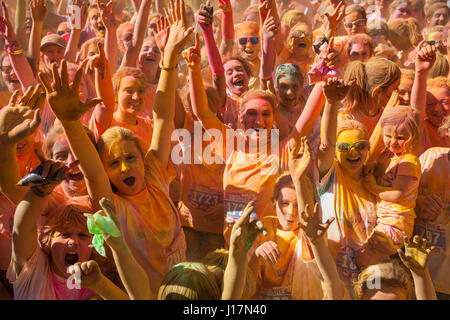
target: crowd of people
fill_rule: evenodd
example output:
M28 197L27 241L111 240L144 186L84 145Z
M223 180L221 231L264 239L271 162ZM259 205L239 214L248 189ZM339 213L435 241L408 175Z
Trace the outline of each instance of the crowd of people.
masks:
M74 300L91 299L250 299L255 300L450 299L450 184L449 19L450 9L444 0L322 0L28 0L1 0L0 29L1 52L0 111L0 299Z

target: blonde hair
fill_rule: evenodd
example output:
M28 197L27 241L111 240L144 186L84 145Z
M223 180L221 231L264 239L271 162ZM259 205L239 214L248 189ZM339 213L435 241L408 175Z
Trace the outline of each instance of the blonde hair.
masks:
M381 286L395 287L405 289L407 293L407 298L411 300L414 295L413 290L413 284L410 276L403 265L397 260L385 260L369 266L360 273L357 280L353 282L354 288L354 295L357 299L361 300L368 289L368 284L379 277Z
M350 130L358 130L363 133L365 138L368 139L368 135L367 130L363 123L360 122L356 120L344 120L338 122L336 137L339 137L340 134L345 131Z
M99 43L104 44L105 44L105 39L100 37L95 37L88 40L82 44L79 51L78 60L80 62L84 61L88 56L89 49L91 45L95 46L96 49Z
M415 75L415 71L412 69L407 69L401 68L401 79L407 79L413 81L414 81Z
M271 105L274 116L277 112L277 104L275 95L268 91L258 89L256 90L248 91L243 97L240 106L240 110L238 111L242 112L245 110L245 106L250 100L257 99L262 99L268 101Z
M446 57L439 52L436 52L436 58L435 62L429 72L428 77L428 78L432 78L443 77L447 78L449 73L449 64Z
M111 147L114 142L119 141L130 141L135 143L137 148L139 152L142 156L142 159L145 159L145 154L139 137L135 135L132 131L126 128L122 127L111 127L104 132L99 138L96 144L96 148L101 158L102 158L107 150Z
M301 22L306 22L305 13L301 10L287 10L283 15L281 19L281 23L290 27L291 28L295 25Z
M225 249L216 249L205 256L201 261L214 275L221 291L223 290L223 282L224 274L228 261L229 255L229 251ZM256 279L251 269L249 268L246 275L244 291L242 297L244 299L252 297L256 291Z
M388 59L377 57L373 57L364 63L360 61L354 61L349 64L344 75L344 81L350 81L355 79L355 84L350 88L345 100L344 111L352 113L358 109L365 108L366 114L370 114L371 110L382 107L376 105L372 98L372 92L378 87L385 89L400 78L401 74L400 68L394 63Z
M112 78L115 96L118 92L119 91L120 85L122 78L126 77L127 76L131 76L139 80L139 83L142 90L146 90L147 88L147 84L144 73L139 69L134 67L122 67L116 72L115 72Z
M447 132L450 128L450 114L443 119L442 125L438 128L438 132L440 136L446 136L447 134Z
M440 76L430 79L427 80L427 88L446 88L448 89L450 84L450 80L446 77L442 76Z
M241 34L245 31L249 30L254 32L258 37L260 29L259 26L256 22L252 21L245 21L240 24L239 25L236 30L236 37L239 38Z
M216 281L214 274L202 263L182 262L172 267L166 274L163 279L158 292L158 300L219 300L221 297L221 291Z
M423 39L421 34L420 29L418 22L415 18L407 18L409 19L398 18L388 23L389 31L389 39L394 47L400 50L406 51L419 44Z

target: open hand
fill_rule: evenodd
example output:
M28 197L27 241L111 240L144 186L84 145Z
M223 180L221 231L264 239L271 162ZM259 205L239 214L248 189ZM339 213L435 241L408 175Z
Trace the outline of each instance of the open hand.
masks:
M73 82L69 84L69 76L67 68L67 62L62 59L59 70L56 63L52 63L52 70L53 80L51 84L42 72L39 73L39 77L47 92L48 101L57 118L62 122L78 121L84 114L88 110L102 101L102 99L96 98L84 103L80 102L79 92L79 88L85 66L88 61L87 59L81 64L76 73Z
M9 17L8 11L6 5L4 1L1 2L2 10L2 14L0 17L0 34L4 37L7 42L11 42L16 40L16 36L14 30L14 28Z
M46 1L44 0L32 0L29 5L30 7L31 14L32 20L36 23L38 22L43 23L46 18L48 14L48 9L46 5Z
M400 249L397 250L400 258L406 267L412 271L412 272L420 274L425 272L427 267L429 255L436 247L427 248L427 241L425 238L421 239L417 234L413 238L412 242L406 237L404 238L405 244L405 253Z
M305 205L304 211L301 212L301 218L303 222L299 222L299 225L308 239L313 243L322 238L328 229L331 224L335 219L334 217L330 218L324 223L320 223L319 211L320 211L319 207L319 203L315 203L314 210L312 214L310 213L310 209L308 204Z
M343 81L335 77L331 78L328 78L327 81L323 87L324 94L327 100L330 104L337 103L344 99L348 92L348 91L355 81L356 80L350 80L352 81L346 83Z
M106 29L116 29L117 27L117 22L115 18L113 2L109 1L106 5L106 6L99 8L101 7L97 4L98 7L100 12L100 18L101 18L104 25L105 25Z
M191 34L194 30L194 27L189 27L185 7L184 0L169 0L170 14L165 8L166 17L170 25L170 31L167 42L166 47L164 51L164 67L169 68L175 68L178 58L178 54L183 48L189 39Z
M312 157L311 154L311 150L307 139L304 135L300 140L295 146L295 147L289 150L289 171L292 178L294 182L300 181L300 179L305 173L311 162Z
M154 37L161 54L162 59L164 56L164 50L166 46L170 30L170 27L168 21L166 17L162 17L158 20L157 25L157 32L153 31L152 29L152 34Z
M10 99L9 106L0 111L0 144L5 145L14 145L26 138L35 132L39 126L41 121L39 113L45 101L45 96L40 85L35 86L37 87L29 87L22 98L17 105L17 100L19 95L19 91L15 91Z

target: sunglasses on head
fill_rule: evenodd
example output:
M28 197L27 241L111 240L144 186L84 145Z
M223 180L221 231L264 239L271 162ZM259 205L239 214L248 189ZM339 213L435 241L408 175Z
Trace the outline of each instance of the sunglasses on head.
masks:
M366 24L366 19L360 19L358 20L357 20L353 22L348 22L344 23L344 26L347 28L352 28L354 24L356 26L360 26L364 24L365 22Z
M239 44L244 45L246 45L249 40L252 44L254 44L255 45L259 43L259 38L257 37L241 37L243 38L239 38Z
M369 141L367 140L360 140L353 143L341 142L337 144L337 149L342 152L347 152L354 148L359 151L361 151L365 149L369 146Z
M7 73L8 74L13 70L12 66L1 66L1 70L3 73Z

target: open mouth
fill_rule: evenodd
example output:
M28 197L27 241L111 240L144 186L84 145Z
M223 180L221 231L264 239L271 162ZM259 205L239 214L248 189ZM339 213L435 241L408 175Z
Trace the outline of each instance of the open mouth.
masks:
M19 84L19 80L15 79L11 79L13 80L9 80L9 83L14 84Z
M236 87L243 87L244 85L244 80L237 80L233 82L233 85Z
M73 174L69 174L69 180L78 181L82 180L84 176L83 176L82 172L78 172L80 173Z
M252 55L254 52L254 50L249 49L245 49L244 52L248 55Z
M75 252L70 252L66 254L64 260L65 258L65 264L69 266L75 264L77 262L79 258L77 253Z
M360 157L356 157L358 158L352 158L354 159L349 158L345 159L350 163L352 164L356 164L360 161Z
M128 104L131 108L136 109L140 108L141 104L140 102L129 102Z
M125 178L123 181L126 185L131 186L133 186L135 183L135 179L136 181L135 177L127 177L129 178Z
M155 58L151 57L147 57L146 56L145 61L151 62L155 62L157 60Z
M306 48L307 44L303 42L302 42L298 44L298 47L301 48Z
M17 150L21 150L25 148L26 144L27 143L23 143L21 144L17 144L16 148Z

